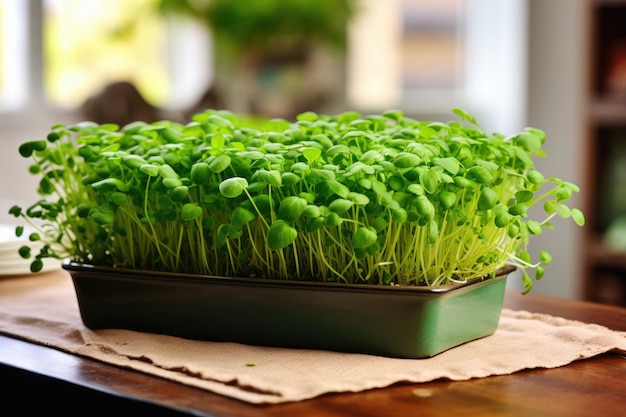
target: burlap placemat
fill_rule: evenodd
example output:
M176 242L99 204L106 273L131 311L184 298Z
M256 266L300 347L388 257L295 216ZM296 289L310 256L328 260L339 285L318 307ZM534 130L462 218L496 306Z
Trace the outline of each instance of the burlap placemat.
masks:
M121 330L107 330L91 331L82 324L70 277L64 270L53 273L22 277L0 279L0 332L76 354L155 375L251 403L277 403L302 400L333 392L355 392L387 386L399 382L424 382L442 378L460 380L507 374L529 368L553 368L613 350L626 352L626 332L617 332L598 325L581 323L557 317L521 311L503 310L499 327L494 335L455 348L428 359L396 359L366 355L307 350L271 348L229 343L201 342L166 336Z

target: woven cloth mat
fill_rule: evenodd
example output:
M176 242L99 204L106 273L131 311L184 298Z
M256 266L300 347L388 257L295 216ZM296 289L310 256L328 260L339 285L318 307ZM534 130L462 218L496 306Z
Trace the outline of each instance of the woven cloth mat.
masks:
M160 335L113 329L93 331L86 328L81 320L71 278L64 270L51 273L0 279L0 332L64 351L154 375L251 403L279 403L309 399L326 393L355 392L388 386L398 382L426 382L441 378L459 380L509 374L523 369L560 367L574 361L612 351L626 352L626 332L614 331L598 325L582 323L548 315L504 309L497 331L491 336L462 345L427 359L397 359L359 354L350 354L325 351L272 348L230 343L202 342Z

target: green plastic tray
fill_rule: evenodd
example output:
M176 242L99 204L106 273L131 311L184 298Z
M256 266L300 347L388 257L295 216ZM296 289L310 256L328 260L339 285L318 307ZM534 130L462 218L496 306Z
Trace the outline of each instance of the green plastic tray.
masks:
M98 267L66 261L62 266L71 274L84 324L90 329L117 328L171 335L191 339L293 348L319 349L405 358L421 358L430 357L461 344L490 335L495 331L499 322L507 276L515 267L506 268L495 278L451 288L397 287L233 278L151 272Z

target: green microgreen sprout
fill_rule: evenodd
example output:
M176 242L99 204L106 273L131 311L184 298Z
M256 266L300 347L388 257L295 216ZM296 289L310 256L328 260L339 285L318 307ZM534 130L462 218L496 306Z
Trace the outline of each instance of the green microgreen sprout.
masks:
M582 212L566 204L579 189L575 184L556 178L546 178L535 166L532 158L546 156L542 148L547 136L539 129L529 128L510 136L486 133L473 117L461 109L452 110L461 119L449 122L417 121L397 110L366 116L351 111L332 116L306 112L292 122L281 120L252 121L224 110L205 110L186 124L164 121L151 123L137 122L125 125L85 123L53 126L46 140L27 141L20 146L19 153L33 162L29 172L40 177L38 193L42 198L25 209L15 205L9 212L37 230L31 239L45 243L38 255L22 248L19 255L33 259L31 269L37 272L46 256L115 267L211 275L336 282L352 284L435 286L493 275L496 270L510 263L521 269L526 293L532 289L533 279L540 279L552 256L542 249L538 259L532 259L527 247L532 237L552 228L553 218L571 218L578 225L585 224ZM541 207L542 218L530 218L530 208Z

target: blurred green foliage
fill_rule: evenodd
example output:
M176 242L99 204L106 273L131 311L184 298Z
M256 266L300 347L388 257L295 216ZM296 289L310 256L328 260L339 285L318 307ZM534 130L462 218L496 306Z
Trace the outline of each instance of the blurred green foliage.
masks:
M218 41L227 42L238 50L261 50L279 45L300 45L315 42L342 48L346 45L346 31L347 23L356 12L356 0L250 0L246 1L236 0L157 0L159 10L164 13L175 13L190 16L203 22L212 32Z

